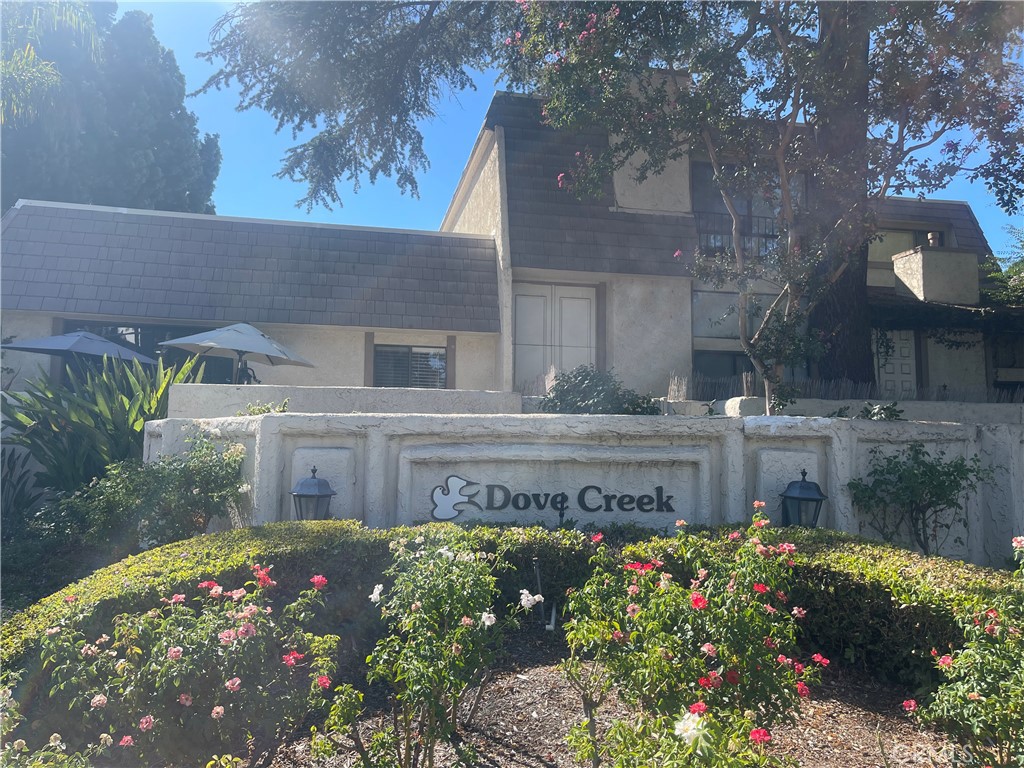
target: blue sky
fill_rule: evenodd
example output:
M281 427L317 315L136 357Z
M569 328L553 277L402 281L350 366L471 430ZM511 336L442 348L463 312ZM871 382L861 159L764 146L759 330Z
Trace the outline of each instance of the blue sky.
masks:
M214 91L188 100L187 105L198 117L200 132L218 133L224 160L213 197L220 215L323 222L391 228L436 229L440 223L482 123L494 89L493 79L483 75L477 79L478 91L462 92L441 107L439 118L424 126L425 148L432 167L419 177L420 199L402 195L392 181L382 177L375 186L364 182L358 194L342 185L343 207L329 211L319 206L308 213L294 205L304 192L303 185L274 177L288 148L297 144L288 128L275 134L276 122L261 110L236 111L237 98L232 91ZM197 90L216 69L194 55L207 49L208 35L216 20L233 5L219 2L119 2L119 12L142 10L152 15L157 37L164 46L174 51L189 91ZM1003 214L982 184L958 179L934 198L969 201L997 256L1007 245L1005 225L1018 222Z

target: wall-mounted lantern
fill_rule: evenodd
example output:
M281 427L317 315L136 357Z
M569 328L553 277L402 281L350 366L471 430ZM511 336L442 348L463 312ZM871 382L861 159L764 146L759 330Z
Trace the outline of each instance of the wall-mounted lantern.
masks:
M782 522L784 526L799 525L812 528L816 526L823 502L829 498L822 493L818 483L806 481L806 470L801 470L801 481L791 481L782 495Z
M314 465L311 470L311 477L300 480L291 490L296 518L300 520L321 520L328 519L331 500L337 493L333 490L328 481L317 477L317 469Z

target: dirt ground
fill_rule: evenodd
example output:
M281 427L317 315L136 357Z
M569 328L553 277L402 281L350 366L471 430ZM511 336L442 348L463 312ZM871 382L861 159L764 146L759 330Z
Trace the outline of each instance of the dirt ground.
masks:
M805 702L796 725L772 728L771 752L793 758L802 768L903 768L911 766L949 767L949 742L938 734L917 730L901 711L901 702L910 695L907 691L879 683L833 664ZM581 716L580 701L556 666L564 647L547 636L520 635L508 650L509 658L484 692L479 709L465 736L478 752L478 765L490 768L573 768L578 766L565 744L566 733ZM299 735L251 761L251 768L347 768L356 762L354 754L342 754L324 763L311 760L308 736ZM616 702L608 702L602 710L604 719L627 715L627 710ZM381 722L381 713L368 712L363 723L368 734ZM450 755L441 759L440 765L453 765L454 759Z

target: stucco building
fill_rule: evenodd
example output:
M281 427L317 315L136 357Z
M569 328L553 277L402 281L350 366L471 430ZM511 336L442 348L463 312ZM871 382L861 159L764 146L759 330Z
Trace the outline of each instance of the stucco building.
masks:
M541 124L537 100L502 93L496 95L439 231L428 232L311 224L22 201L4 216L2 227L2 334L23 339L80 329L118 328L146 352L162 340L236 322L250 322L316 364L317 368L256 368L266 384L420 387L533 392L549 367L568 369L584 363L613 369L628 387L664 395L671 379L725 379L745 369L734 320L726 316L735 296L692 279L688 254L719 237L720 198L710 186L708 167L696 160L681 160L641 186L632 181L627 169L614 176L598 199L581 201L557 187L556 177L581 147L602 137L563 134ZM868 283L879 332L877 371L880 393L903 399L938 391L965 399L984 399L1024 383L1024 321L979 310L979 260L991 250L968 204L957 202L890 200L877 211L883 237L870 245ZM33 373L44 357L8 352L4 360L20 378ZM749 237L772 237L772 221L750 205ZM209 368L212 378L229 376L229 366Z

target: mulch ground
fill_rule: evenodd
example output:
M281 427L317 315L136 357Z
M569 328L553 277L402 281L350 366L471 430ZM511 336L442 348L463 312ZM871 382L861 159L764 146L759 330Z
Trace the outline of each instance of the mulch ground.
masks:
M901 702L911 695L905 690L874 681L861 674L832 665L806 701L795 725L772 728L771 752L792 758L801 768L905 768L911 766L943 768L949 765L949 741L939 734L918 730L901 712ZM514 639L515 645L508 649L509 656L484 693L477 715L464 737L476 749L481 768L575 768L579 766L564 743L567 732L581 717L580 701L556 666L565 647L550 636L522 634ZM253 759L249 768L348 768L356 763L355 755L346 753L325 762L310 759L308 736L300 735L281 744L275 750ZM603 720L628 716L628 710L616 701L608 701L602 709ZM367 734L382 723L382 713L369 711L362 722ZM437 764L455 765L454 756L445 752Z

